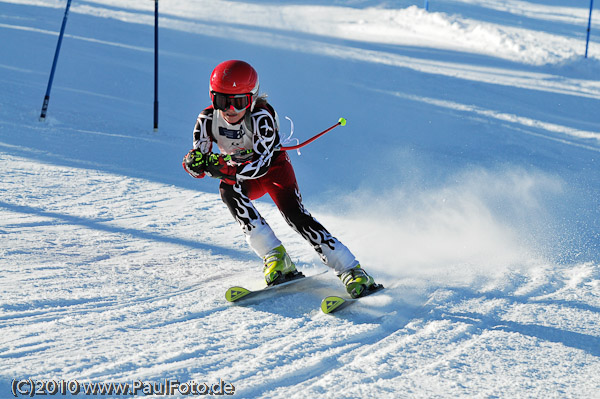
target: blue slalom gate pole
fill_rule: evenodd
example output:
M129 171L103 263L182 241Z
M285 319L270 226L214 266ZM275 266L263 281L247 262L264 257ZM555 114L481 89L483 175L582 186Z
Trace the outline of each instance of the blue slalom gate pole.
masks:
M593 6L593 0L591 0L590 5L590 9L588 22L587 35L586 43L585 58L589 57L588 56L588 50L589 42L591 27L592 14Z
M67 0L67 3L59 36L56 48L53 62L46 92L44 99L40 117L40 121L44 121L46 116L49 101L50 93L57 63L58 58L65 29L69 11L71 0Z
M424 4L424 8L427 12L429 8L429 0L425 0Z
M154 59L154 121L154 131L158 131L158 0L155 0L155 29L154 36L155 40Z

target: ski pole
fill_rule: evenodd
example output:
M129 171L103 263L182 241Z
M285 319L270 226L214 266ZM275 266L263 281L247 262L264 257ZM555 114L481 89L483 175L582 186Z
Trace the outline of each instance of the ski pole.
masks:
M52 86L53 81L57 63L65 30L67 20L69 13L69 9L71 4L71 0L68 0L66 6L61 28L59 35L54 57L52 65L48 83L46 93L44 99L40 116L40 122L45 120L48 107L49 103L50 93Z
M593 0L591 0L590 3L590 10L588 22L587 34L586 45L585 54L585 58L589 57L588 56L588 50L591 27L592 17L593 4Z
M337 123L303 142L299 144L291 146L281 147L278 149L282 151L293 150L303 147L309 144L317 139L326 133L330 131L338 126L345 126L346 124L346 119L344 118L340 118Z

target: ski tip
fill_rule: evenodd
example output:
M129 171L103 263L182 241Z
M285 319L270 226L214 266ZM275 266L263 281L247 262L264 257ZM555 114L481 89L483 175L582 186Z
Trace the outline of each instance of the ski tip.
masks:
M343 304L347 301L346 300L338 296L329 296L325 298L324 298L321 303L321 310L326 314L332 313L333 311L337 309Z
M232 287L227 290L225 294L226 300L230 302L234 302L249 294L251 291L242 287Z
M346 120L346 119L342 117L340 118L339 118L338 122L341 126L345 126L347 121Z

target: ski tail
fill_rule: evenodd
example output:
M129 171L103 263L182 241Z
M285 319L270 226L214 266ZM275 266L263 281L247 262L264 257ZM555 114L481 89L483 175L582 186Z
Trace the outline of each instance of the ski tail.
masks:
M340 307L346 303L346 300L341 297L337 296L329 296L325 298L324 298L321 303L321 309L324 313L328 314L334 311L339 309Z
M341 309L346 307L353 303L357 302L361 298L368 296L381 290L385 287L380 284L375 284L367 290L363 291L362 295L356 298L345 298L336 295L328 296L323 299L321 303L321 310L326 314L330 314L336 312Z
M225 294L226 300L230 302L234 302L246 296L252 292L252 291L249 290L245 288L237 286L228 289Z

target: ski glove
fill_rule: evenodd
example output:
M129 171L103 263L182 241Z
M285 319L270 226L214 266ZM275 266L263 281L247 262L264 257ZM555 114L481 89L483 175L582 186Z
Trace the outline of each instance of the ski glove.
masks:
M211 153L204 155L205 163L204 170L206 174L214 178L220 179L226 183L232 185L236 183L236 179L237 167L227 164L231 159L231 155L224 155Z
M221 155L212 153L204 154L198 150L191 150L184 158L182 164L187 173L196 178L202 178L206 175L223 180L226 184L235 184L236 180L235 176L237 171L237 168L228 164L232 157L228 155Z
M198 178L203 178L205 175L205 155L198 150L193 149L189 151L183 159L182 165L185 171L193 177Z

